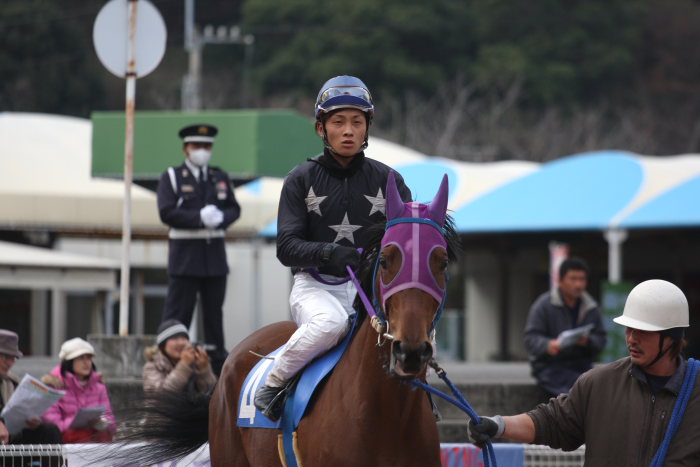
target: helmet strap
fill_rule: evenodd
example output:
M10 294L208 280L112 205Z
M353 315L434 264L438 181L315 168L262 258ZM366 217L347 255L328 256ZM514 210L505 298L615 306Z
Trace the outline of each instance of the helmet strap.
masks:
M659 336L659 352L655 359L652 362L645 366L645 368L648 368L652 366L656 363L673 347L675 340L665 349L663 349L663 344L665 336L664 335L660 333Z

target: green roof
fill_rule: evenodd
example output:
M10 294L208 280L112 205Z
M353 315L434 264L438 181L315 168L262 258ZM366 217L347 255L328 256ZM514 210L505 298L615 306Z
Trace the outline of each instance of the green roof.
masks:
M192 113L154 111L136 112L134 126L134 178L140 180L157 179L167 167L181 164L184 159L181 140L177 132L184 126L200 123L216 125L219 130L214 146L211 164L220 167L236 178L250 178L260 176L285 176L291 168L307 158L322 152L322 142L314 131L313 121L293 111L281 110L241 110L237 111L212 111ZM91 117L93 126L92 143L92 176L123 178L125 126L125 112L94 112Z

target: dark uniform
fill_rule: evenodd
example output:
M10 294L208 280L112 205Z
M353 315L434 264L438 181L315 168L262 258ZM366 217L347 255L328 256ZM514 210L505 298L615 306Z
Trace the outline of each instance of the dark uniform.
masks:
M216 346L215 351L210 352L212 356L212 365L217 373L226 355L223 331L222 308L225 295L228 268L225 250L225 230L240 216L240 208L235 198L229 176L219 168L206 166L201 175L202 180L198 182L187 162L177 167L171 167L162 174L157 191L158 207L161 220L170 227L169 253L168 264L169 284L163 319L175 319L190 327L198 292L201 300L206 343ZM223 214L223 221L215 228L205 228L200 216L200 210L208 205L215 205ZM198 125L198 129L213 127Z

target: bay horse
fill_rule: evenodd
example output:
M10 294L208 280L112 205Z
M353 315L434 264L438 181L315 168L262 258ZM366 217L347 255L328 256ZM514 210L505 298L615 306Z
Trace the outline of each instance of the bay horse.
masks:
M370 244L362 254L359 275L364 292L375 300L373 306L380 320L367 320L359 298L355 303L358 316L357 330L340 360L325 381L297 428L297 460L305 467L348 466L440 466L439 437L434 413L427 394L406 382L417 377L425 382L427 364L433 353L431 334L442 310L446 291L448 262L459 249L459 239L446 212L448 188L446 174L434 200L428 205L416 202L402 203L392 172L388 180L385 203L387 224L375 227ZM192 451L208 440L212 466L259 467L281 466L276 429L242 428L237 426L239 397L245 377L261 357L283 345L296 329L294 322L280 322L260 329L239 343L229 354L211 398L200 398L193 403L203 410L208 404L208 431L205 416L193 417L186 403L154 410L152 400L151 413L157 413L159 422L151 425L146 436L150 443L145 457L151 462L160 462Z

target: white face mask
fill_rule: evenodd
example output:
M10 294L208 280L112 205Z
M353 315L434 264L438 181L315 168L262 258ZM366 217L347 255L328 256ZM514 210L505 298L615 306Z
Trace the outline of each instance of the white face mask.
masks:
M195 149L190 151L189 152L189 160L195 165L199 167L203 167L203 166L207 165L211 157L211 151L206 149Z

